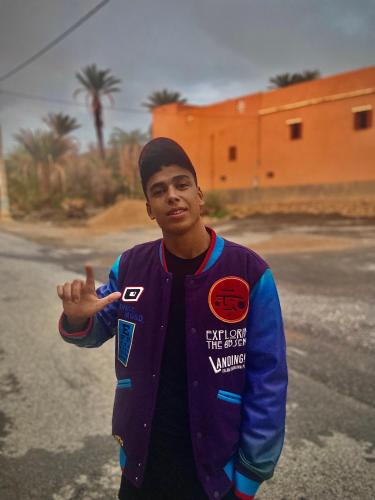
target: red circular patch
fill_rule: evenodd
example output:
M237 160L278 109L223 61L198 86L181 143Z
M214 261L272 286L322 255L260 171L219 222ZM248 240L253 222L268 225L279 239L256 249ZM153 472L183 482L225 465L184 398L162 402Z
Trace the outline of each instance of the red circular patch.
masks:
M247 314L249 306L249 284L244 280L238 277L229 276L216 281L211 287L208 298L209 307L214 315L219 319L228 323L235 323L244 319Z

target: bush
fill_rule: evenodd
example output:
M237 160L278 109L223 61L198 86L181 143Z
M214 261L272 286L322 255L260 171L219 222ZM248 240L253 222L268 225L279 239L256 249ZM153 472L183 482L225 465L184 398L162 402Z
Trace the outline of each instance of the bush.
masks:
M208 215L212 217L222 218L228 215L228 212L224 201L222 195L217 192L209 192L204 196L205 204L203 207L202 215Z

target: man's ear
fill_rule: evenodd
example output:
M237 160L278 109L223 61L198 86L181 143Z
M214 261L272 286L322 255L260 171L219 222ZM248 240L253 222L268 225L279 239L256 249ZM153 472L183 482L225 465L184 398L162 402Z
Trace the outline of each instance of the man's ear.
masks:
M203 195L203 193L200 187L198 185L197 190L197 192L200 199L199 203L200 207L203 207L205 205L205 201Z
M147 200L146 205L147 212L151 220L154 220L155 218L156 217L152 215L152 210L150 205L148 201Z

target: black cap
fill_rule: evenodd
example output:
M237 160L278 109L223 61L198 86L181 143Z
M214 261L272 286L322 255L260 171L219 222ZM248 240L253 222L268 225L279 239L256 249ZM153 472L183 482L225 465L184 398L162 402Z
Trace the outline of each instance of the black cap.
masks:
M146 196L146 189L147 183L151 176L158 171L164 166L177 165L190 171L192 174L197 185L197 178L195 169L184 149L176 142L170 138L162 137L158 137L148 142L143 148L139 157L139 168L143 190Z

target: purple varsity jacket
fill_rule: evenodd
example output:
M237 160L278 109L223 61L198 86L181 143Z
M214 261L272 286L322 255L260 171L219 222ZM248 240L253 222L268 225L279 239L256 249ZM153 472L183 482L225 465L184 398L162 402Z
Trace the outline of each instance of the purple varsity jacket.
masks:
M284 440L287 373L284 330L277 291L270 269L263 259L251 250L221 237L210 228L211 244L204 261L194 275L185 277L186 297L186 344L189 397L190 428L198 475L209 498L213 500L221 499L234 484L237 497L245 500L253 499L261 482L271 477L280 454ZM117 383L113 413L113 434L120 444L120 463L124 474L134 484L140 486L143 479L156 397L170 302L172 274L167 270L162 239L135 246L126 251L117 259L110 272L108 282L97 289L98 296L103 297L114 291L121 291L122 299L108 306L91 319L85 331L71 333L61 317L59 329L63 339L82 347L97 347L110 338L115 337L115 364Z

